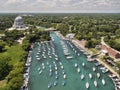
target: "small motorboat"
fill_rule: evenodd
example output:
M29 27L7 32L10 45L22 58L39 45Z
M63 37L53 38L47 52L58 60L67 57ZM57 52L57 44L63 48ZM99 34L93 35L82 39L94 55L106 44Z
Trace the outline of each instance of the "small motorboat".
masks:
M66 74L65 75L64 73L63 78L66 79Z
M49 56L49 58L52 58L52 56Z
M50 68L53 66L49 65L49 69Z
M85 65L85 63L82 63L83 68Z
M62 62L59 62L60 66L62 66Z
M58 73L56 70L55 72L56 76Z
M55 65L55 70L57 70L57 67Z
M74 66L77 67L78 66L76 62Z
M80 72L80 68L77 69L78 73Z
M102 79L102 84L105 85L105 81L106 80Z
M48 88L51 88L52 86L51 82L49 85L48 83Z
M93 67L93 71L96 71L96 69L97 68Z
M75 49L75 54L77 52Z
M52 72L52 69L48 70L51 72Z
M45 59L46 57L47 56L42 57Z
M93 74L89 73L89 78L92 79L92 75Z
M96 88L97 86L97 81L95 79L94 84Z
M42 68L38 68L38 71L42 70L40 69Z
M58 58L55 58L55 60L58 60Z
M57 84L57 81L54 81L54 86L58 85Z
M82 73L81 78L82 81L84 79L84 75Z
M41 74L42 74L42 70L38 73Z
M39 55L41 53L38 52L37 54Z
M66 71L62 70L62 74L65 74L65 72Z
M49 72L49 76L52 76L52 72Z
M44 63L42 63L42 66L44 66Z
M47 62L47 65L49 65L49 62Z
M100 78L100 73L97 73L97 77Z
M89 87L89 83L87 81L86 86L87 90Z
M58 73L55 78L58 79Z
M61 69L63 69L64 68L62 64Z
M65 81L62 81L62 82L63 87L66 83Z
M45 69L45 66L41 67L44 69Z
M40 59L41 58L37 58L38 62Z
M36 56L37 59L39 56Z

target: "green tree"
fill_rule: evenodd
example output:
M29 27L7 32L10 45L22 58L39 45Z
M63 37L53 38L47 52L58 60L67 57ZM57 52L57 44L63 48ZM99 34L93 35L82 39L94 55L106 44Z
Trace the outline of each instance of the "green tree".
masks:
M6 46L5 41L4 43L1 39L0 42L0 52L3 52L5 49L5 44Z
M8 57L2 57L4 56L0 57L0 80L5 78L7 76L11 69L11 66L9 64L10 58Z

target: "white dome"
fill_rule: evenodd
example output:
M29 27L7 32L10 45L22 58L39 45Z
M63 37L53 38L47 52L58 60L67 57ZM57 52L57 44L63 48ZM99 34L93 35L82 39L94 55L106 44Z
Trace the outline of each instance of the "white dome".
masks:
M25 29L25 25L23 20L21 16L17 16L15 19L13 26L14 29L19 30L24 30Z
M22 18L23 17L19 16L14 19L16 20L21 20Z

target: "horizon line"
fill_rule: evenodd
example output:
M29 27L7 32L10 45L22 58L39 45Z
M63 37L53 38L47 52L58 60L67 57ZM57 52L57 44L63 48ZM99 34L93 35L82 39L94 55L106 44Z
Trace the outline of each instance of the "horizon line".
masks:
M90 11L82 11L84 12L76 11L0 11L0 13L99 13L97 14L102 13L109 13L107 14L112 13L120 13L120 12L110 11L112 12L108 11L110 12L105 11L107 12L103 11L103 12L92 11L94 12Z

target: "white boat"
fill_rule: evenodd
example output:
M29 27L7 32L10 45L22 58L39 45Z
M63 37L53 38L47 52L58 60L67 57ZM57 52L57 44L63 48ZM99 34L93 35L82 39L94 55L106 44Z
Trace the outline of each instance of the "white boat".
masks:
M65 81L62 81L62 82L63 87L66 83Z
M44 69L45 69L45 66L41 67Z
M89 78L91 79L92 78L92 74L90 72L89 74Z
M58 60L58 58L55 58L55 60Z
M97 77L100 78L100 73L97 73Z
M68 59L72 59L74 57L70 56L65 57Z
M58 74L54 77L57 79L58 79Z
M62 74L65 74L65 72L66 71L62 70Z
M89 83L87 81L86 86L87 90L89 87Z
M42 68L38 68L38 71L42 70L40 69Z
M105 85L105 81L106 80L102 79L102 84Z
M44 66L44 63L42 63L42 66Z
M83 68L85 65L85 63L82 63Z
M93 67L93 71L96 71L96 69L97 68Z
M80 68L77 69L78 73L80 72Z
M62 64L61 69L63 69L64 68Z
M84 75L82 73L81 78L82 81L84 79Z
M45 59L46 57L47 56L42 57Z
M57 84L57 81L54 81L54 86L58 85Z
M57 70L57 67L55 67L55 70Z
M42 70L38 73L41 74L42 74Z
M95 79L94 84L96 88L97 86L97 81Z
M52 69L48 70L51 72L52 72Z
M49 62L47 62L47 65L49 65Z
M108 69L103 69L102 72L105 73L109 71Z
M52 83L48 84L48 88L51 88L52 84L50 84Z
M49 56L49 58L52 58L52 56Z
M37 60L40 60L40 58L37 58Z
M39 56L36 56L37 59Z
M49 65L49 69L50 68L53 66Z
M56 72L55 70L55 74L58 74L57 70Z
M63 78L66 79L66 74L64 74Z
M59 62L60 66L62 66L62 62Z
M52 72L49 72L49 76L52 76Z
M77 67L78 66L76 62L74 66Z
M39 52L36 54L41 54Z
M75 54L77 52L75 49Z

